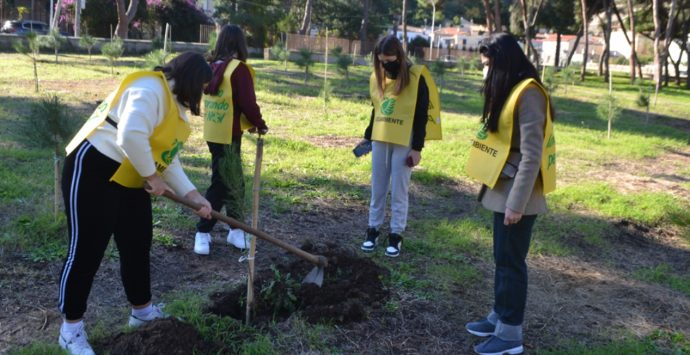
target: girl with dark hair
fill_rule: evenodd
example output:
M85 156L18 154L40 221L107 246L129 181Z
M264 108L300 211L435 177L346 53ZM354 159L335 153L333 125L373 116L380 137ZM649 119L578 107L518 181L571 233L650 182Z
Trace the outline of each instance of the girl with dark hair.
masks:
M95 111L68 145L62 180L62 188L70 238L68 253L61 273L59 291L59 308L64 318L59 337L59 345L71 354L94 354L85 333L83 318L93 280L112 234L119 252L122 283L132 308L128 324L135 327L165 315L158 306L152 305L150 281L150 252L152 237L152 212L150 195L160 195L169 190L203 205L195 214L210 219L211 205L197 190L182 170L177 154L190 133L189 119L185 113L186 108L198 115L202 89L211 79L211 69L202 56L187 51L155 71L136 72L128 75Z
M483 85L484 107L481 120L482 126L473 140L466 169L469 176L483 183L478 199L485 207L493 212L493 246L495 263L494 300L493 308L486 318L466 324L467 331L475 335L490 338L474 347L477 354L518 354L523 352L522 326L526 301L528 280L526 259L530 244L532 228L538 214L546 212L545 194L554 190L556 177L555 142L553 131L553 113L548 94L540 82L536 69L529 61L512 35L505 33L497 33L486 39L480 47L481 62L489 68Z
M386 200L389 188L391 195L391 209L390 232L385 255L392 257L399 256L403 239L402 234L406 227L408 211L408 191L412 168L420 163L421 154L426 139L441 139L440 108L439 96L434 82L427 68L422 65L412 65L407 58L400 42L395 36L390 35L381 39L375 47L373 54L373 72L370 78L370 91L373 107L369 124L357 149L371 145L372 155L371 201L369 211L368 228L361 249L367 252L373 251L377 245L381 227L384 221Z
M206 193L206 197L210 202L213 209L219 211L225 206L226 215L243 222L244 216L244 177L241 159L241 143L244 130L266 134L268 130L256 101L254 86L254 71L247 62L247 46L243 31L237 25L225 25L218 36L215 48L210 57L210 62L213 72L213 78L204 92L204 138L207 142L212 158L212 173L211 184ZM207 256L210 252L211 231L216 223L216 219L200 219L195 237L194 253ZM240 249L246 249L249 243L242 229L230 229L226 239L228 243Z

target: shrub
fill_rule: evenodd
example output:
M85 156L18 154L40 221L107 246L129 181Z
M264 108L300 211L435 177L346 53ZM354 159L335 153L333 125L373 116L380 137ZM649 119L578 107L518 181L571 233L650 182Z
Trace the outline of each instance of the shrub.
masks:
M101 53L107 58L111 68L111 74L113 74L113 69L116 64L117 60L121 57L124 52L124 42L119 37L115 37L111 42L104 44L101 48Z

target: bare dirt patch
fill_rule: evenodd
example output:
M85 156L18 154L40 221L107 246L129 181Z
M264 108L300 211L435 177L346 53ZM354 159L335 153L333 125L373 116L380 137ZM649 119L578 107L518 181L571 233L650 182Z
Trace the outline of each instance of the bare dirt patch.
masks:
M338 147L350 147L354 148L362 139L358 137L345 137L334 135L324 135L322 136L314 136L306 137L307 141L317 147L329 148Z
M598 169L589 169L585 174L586 180L593 181L604 181L622 192L641 192L641 191L670 193L686 200L690 200L690 191L687 187L690 182L690 177L685 172L690 165L690 147L680 150L669 150L665 153L655 158L648 158L637 160L616 161L609 163ZM576 181L581 181L582 176L578 176Z

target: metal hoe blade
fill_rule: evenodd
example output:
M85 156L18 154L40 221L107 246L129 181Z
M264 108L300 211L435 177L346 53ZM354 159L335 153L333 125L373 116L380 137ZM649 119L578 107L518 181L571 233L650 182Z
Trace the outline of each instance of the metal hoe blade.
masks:
M306 275L302 282L303 284L308 283L316 284L317 286L321 287L323 283L324 277L324 268L322 267L316 266Z

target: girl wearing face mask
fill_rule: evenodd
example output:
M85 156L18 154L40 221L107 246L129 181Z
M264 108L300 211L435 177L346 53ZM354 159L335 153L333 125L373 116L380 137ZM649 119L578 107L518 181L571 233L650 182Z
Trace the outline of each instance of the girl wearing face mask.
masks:
M384 221L386 200L390 188L391 197L391 210L390 231L385 255L392 257L399 256L403 239L402 234L406 228L408 209L408 191L412 168L420 163L425 139L441 139L440 106L437 88L426 67L419 65L412 65L407 59L401 44L395 36L390 35L380 39L373 52L373 72L370 78L370 91L373 107L369 124L364 132L364 139L359 145L372 144L372 164L371 195L368 224L365 240L361 246L362 251L371 252L376 248L382 225Z

